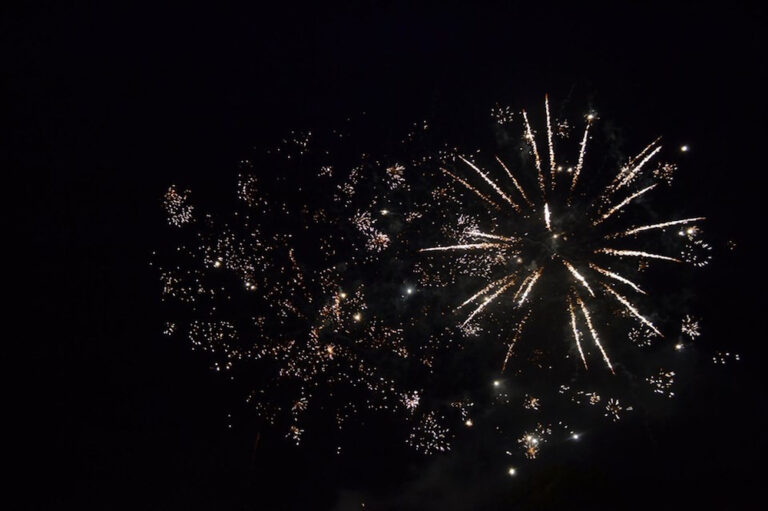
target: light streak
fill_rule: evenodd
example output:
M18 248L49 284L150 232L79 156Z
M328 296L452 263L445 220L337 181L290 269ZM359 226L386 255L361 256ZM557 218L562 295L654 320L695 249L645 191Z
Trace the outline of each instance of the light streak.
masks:
M622 237L631 235L648 230L659 229L675 225L685 224L693 222L706 220L706 217L694 217L685 219L677 220L654 224L636 227L629 229L625 231L608 236L610 238Z
M533 207L533 203L529 200L523 189L514 176L508 168L498 156L495 158L505 171L512 181L514 185L519 192L526 203L531 207Z
M491 303L500 295L515 283L514 279L505 284L489 297L480 304L466 319L462 324L464 327L476 315L480 312L488 305Z
M642 251L630 250L623 250L608 248L602 248L595 251L597 253L604 253L604 254L622 257L623 256L636 257L654 259L666 260L674 262L683 262L680 260L672 257L655 254Z
M550 112L548 97L548 95L545 95L546 122L547 126L547 132L548 146L550 158L550 188L554 189L556 181L555 171L556 167L551 125Z
M580 333L577 327L576 322L576 317L574 311L572 299L569 294L568 299L568 306L572 330L577 347L585 368L585 370L588 370L588 366L580 341Z
M641 315L633 305L624 297L615 291L609 286L607 284L601 283L603 287L617 299L621 303L634 315L643 323L650 328L657 334L663 338L663 335L648 319Z
M545 183L541 168L541 162L534 136L531 130L526 111L524 109L522 112L524 119L526 131L526 136L531 146L534 156L537 173L538 182L542 197L546 195L545 188Z
M642 294L647 294L641 288L631 281L625 278L618 274L602 268L593 263L590 262L589 265L592 269L608 277L623 283L630 286L636 291Z
M589 129L591 125L591 119L588 118L588 121L585 128L582 140L580 147L577 165L574 171L571 185L570 190L570 194L574 191L583 166L584 158L586 151Z
M515 211L520 212L519 206L507 195L499 188L497 184L493 181L483 172L475 165L461 156L458 157L463 161L480 175L500 196L512 206Z
M591 296L595 296L594 293L588 284L585 278L566 260L561 258L561 260L566 267L570 272L587 290Z
M658 185L653 184L631 195L618 204L613 207L607 212L594 222L595 226L608 218L625 206L630 203L634 199L642 195L656 187Z
M525 301L530 292L543 271L543 266L533 274L528 282L527 286L520 299L518 303L518 307L522 305Z
M474 301L479 297L485 294L492 289L498 285L506 281L512 277L508 275L491 283L479 291L474 295L457 307L457 310Z
M449 246L437 247L433 247L421 249L418 252L442 251L463 250L480 250L485 249L505 246L504 244L498 243L477 243L475 244L465 244Z
M442 171L453 179L461 184L474 193L483 200L493 206L496 209L500 211L501 207L474 187L459 177L455 175L446 169L441 168Z
M576 299L581 309L589 330L592 336L595 343L599 349L602 355L604 360L612 373L616 374L615 373L609 358L603 347L595 330L592 324L591 318L589 314L588 310L586 306L580 297L576 293Z

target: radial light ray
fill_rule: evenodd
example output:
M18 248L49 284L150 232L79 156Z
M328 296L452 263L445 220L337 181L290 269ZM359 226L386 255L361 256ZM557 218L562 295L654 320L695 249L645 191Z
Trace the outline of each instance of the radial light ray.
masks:
M613 238L629 236L645 231L657 229L661 229L672 226L686 224L694 222L706 220L706 217L694 217L685 219L677 220L631 228L624 231L607 236L607 238Z
M621 303L636 317L643 323L651 329L657 334L663 338L663 334L655 327L655 325L642 315L639 312L627 299L615 291L609 286L606 284L602 283L602 286Z
M480 312L488 305L494 301L504 292L516 282L512 279L506 283L502 286L495 292L489 297L480 304L465 320L462 324L463 327L468 323Z
M604 360L606 364L612 373L614 373L614 370L610 360L602 345L600 341L597 333L592 323L590 314L586 306L581 298L580 298L577 293L576 297L577 301L581 309L589 330L596 345L601 353Z
M653 184L631 195L616 205L610 208L607 212L602 215L595 221L595 225L599 224L630 203L631 201L640 196L655 188L658 185Z
M526 133L525 135L531 147L534 157L537 174L537 178L542 198L545 197L546 193L544 177L541 168L541 160L538 151L536 142L528 120L527 114L525 110L522 111L525 124Z
M514 210L519 212L520 210L519 206L507 195L501 190L497 184L493 181L483 172L475 165L469 161L464 158L463 156L459 156L460 159L478 173L499 195L512 206Z
M528 207L533 207L533 203L529 199L525 193L523 189L517 180L512 173L500 158L496 155L496 159L505 171L513 183L513 184L520 194L525 202L530 206Z
M681 260L672 257L640 251L632 250L626 250L607 248L597 249L595 252L621 257L627 256L628 257L637 257L641 258L665 260L675 262L682 262Z
M498 210L502 208L501 207L474 187L464 180L445 169L441 167L441 171L459 183L496 209Z
M580 339L581 335L578 329L576 322L576 316L574 310L573 301L569 294L567 301L570 319L570 323L575 342L580 356L584 366L585 370L588 370L588 366L581 344Z
M625 278L618 274L602 268L595 264L590 262L589 265L592 269L610 278L623 283L633 288L637 292L643 294L647 294L642 289L630 280Z
M550 160L550 188L554 189L556 181L556 176L555 174L556 170L555 153L554 149L552 131L550 114L549 101L548 95L545 95L545 103L548 145Z

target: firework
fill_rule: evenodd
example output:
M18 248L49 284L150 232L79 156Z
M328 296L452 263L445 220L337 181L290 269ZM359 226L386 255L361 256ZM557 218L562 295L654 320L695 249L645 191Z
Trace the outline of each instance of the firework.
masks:
M712 249L702 238L703 217L680 214L661 216L653 210L678 167L658 160L664 154L657 138L606 176L596 169L593 144L601 126L594 111L575 124L553 116L547 96L539 125L535 113L498 107L492 110L493 130L517 129L522 137L499 137L520 144L505 152L461 151L446 144L419 146L432 124L415 122L395 153L379 159L355 149L343 150L351 135L343 129L320 141L317 132L296 131L263 154L243 162L236 186L237 203L231 211L206 213L202 206L191 203L191 192L171 186L162 198L170 229L178 233L177 242L157 258L161 294L170 311L162 333L180 339L209 360L212 370L234 381L263 424L280 430L285 442L298 445L312 437L310 417L330 418L339 435L330 442L339 455L346 437L373 414L389 414L404 424L399 441L424 454L446 453L463 434L492 430L517 454L533 460L552 438L577 439L590 419L618 421L634 408L621 387L644 379L654 393L671 397L675 371L639 368L628 358L655 350L657 343L677 342L680 350L699 334L699 318L659 313L651 280L645 277L651 263L676 273L708 263ZM729 352L717 352L715 364L739 359ZM684 335L670 342L672 327ZM545 126L546 133L536 134L535 125Z
M679 257L645 249L649 242L636 237L655 232L665 234L668 228L687 225L687 232L696 232L690 223L704 221L702 216L626 227L622 218L638 216L623 214L641 200L645 200L667 174L646 171L661 151L660 139L654 140L596 189L580 185L580 178L590 172L588 147L597 116L593 112L586 116L583 131L569 176L560 175L558 162L567 161L568 157L556 154L548 96L545 100L545 117L549 172L544 171L544 165L528 113L522 111L522 133L531 155L538 194L527 192L501 157L495 156L505 172L496 179L507 176L509 185L501 185L478 161L472 162L462 155L457 158L483 180L475 185L461 175L462 167L443 171L489 206L487 224L466 234L463 242L422 248L421 253L452 253L495 251L506 245L514 255L501 267L502 274L490 275L489 283L460 306L480 300L480 304L463 319L463 325L492 310L509 305L513 310L529 302L559 296L566 305L569 325L584 368L588 367L580 326L584 323L608 370L614 369L599 332L602 326L594 321L589 309L611 307L611 302L659 337L663 337L662 332L619 287L644 298L651 293L639 286L638 269L628 261L638 259L645 265L656 260L674 263L685 261L701 267L701 257L695 258L689 250ZM537 292L536 284L550 273L558 279ZM528 261L526 265L511 265L512 257ZM601 240L623 241L621 245L605 246ZM565 268L565 273L554 271L558 265ZM462 207L476 209L465 202ZM483 181L489 190L484 193ZM508 354L502 367L508 364Z

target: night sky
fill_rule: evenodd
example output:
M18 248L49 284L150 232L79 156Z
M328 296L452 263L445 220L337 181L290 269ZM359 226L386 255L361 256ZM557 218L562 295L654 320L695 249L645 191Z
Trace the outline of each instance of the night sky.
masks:
M10 389L18 402L24 454L18 463L27 509L361 509L460 509L576 509L671 508L682 505L745 509L764 483L765 420L763 363L765 359L763 241L765 111L765 9L733 1L710 8L629 2L599 5L474 7L454 2L397 3L371 1L334 9L324 4L204 8L187 5L30 5L8 10L2 15L3 167L12 184L5 191L23 204L11 214L6 252L14 261L6 270L21 281L6 343L26 352L7 361L22 371ZM485 115L493 104L540 105L544 93L600 105L602 117L640 134L662 131L692 146L684 165L697 171L682 199L711 219L707 233L736 243L736 251L710 265L695 291L702 306L708 342L741 353L740 364L716 371L701 352L700 372L680 395L674 413L606 428L600 435L545 461L531 463L521 477L511 480L467 446L444 458L426 459L382 444L337 459L310 445L296 449L276 432L256 433L245 418L229 430L226 417L242 403L185 343L161 335L163 320L156 273L147 263L168 232L160 202L170 182L221 197L232 191L240 158L295 128L328 127L364 111L390 134L432 114Z

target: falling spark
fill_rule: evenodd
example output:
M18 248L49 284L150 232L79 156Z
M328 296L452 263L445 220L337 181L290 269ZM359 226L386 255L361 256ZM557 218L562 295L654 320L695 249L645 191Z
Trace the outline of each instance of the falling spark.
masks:
M624 297L615 291L609 286L606 284L602 283L603 287L609 292L631 312L635 316L643 323L655 332L659 336L663 337L663 335L650 321L640 314L634 306Z
M498 187L498 185L493 181L483 172L476 166L472 163L467 160L462 156L458 157L463 161L480 175L498 194L512 206L515 211L520 212L520 209L518 205Z
M642 294L646 294L644 291L631 281L613 272L604 269L600 267L593 263L589 263L589 266L596 271L613 279L628 285L638 292Z
M589 129L591 125L591 118L588 118L588 121L585 127L584 133L580 147L578 160L576 168L574 172L570 189L571 194L575 188L581 171L583 166L584 158L586 152L586 148L588 139L588 135Z
M524 326L530 314L530 310L518 323L513 334L513 336L508 348L505 358L502 365L501 373L504 374L508 361L513 353L513 349L520 337Z
M582 300L577 293L576 299L581 309L589 330L592 336L595 343L600 351L602 355L604 360L612 373L616 374L615 373L609 358L603 347L595 330L592 324L591 318L588 311L586 306Z
M663 228L675 225L685 224L697 221L702 221L706 219L706 217L694 217L685 219L665 222L632 228L617 234L611 235L608 237L613 238L627 236L641 232L654 229L663 229Z
M547 230L551 230L551 223L550 212L548 203L545 203L544 208L545 226L546 224Z
M646 193L657 186L655 183L631 195L615 206L611 208L608 212L602 215L599 219L595 221L595 226L605 220L625 206L634 199L639 196Z
M607 248L596 249L596 253L604 253L608 255L620 256L625 256L645 258L665 260L676 262L682 262L678 259L661 255L633 250L622 250Z
M464 180L445 169L441 168L442 171L453 179L461 184L474 193L483 200L493 206L496 209L500 211L501 207L474 187L468 183Z
M630 172L637 167L633 167L634 163L639 159L644 157L648 151L652 149L659 141L662 137L658 137L649 144L637 155L629 160L626 165L624 165L608 187L607 186L606 192L611 193L617 189L618 185L627 175Z
M531 130L526 111L522 110L526 129L526 136L531 146L534 156L539 186L542 196L545 196L545 186L544 179L541 168L541 162L534 136Z
M508 275L491 283L482 289L474 295L457 307L457 310L463 307L468 304L473 302L479 297L485 294L498 285L502 283L507 281L511 277Z
M534 285L540 276L543 270L542 266L536 273L531 276L526 288L522 295L521 299L518 303L518 307L522 305L525 301L528 295L532 289Z
M419 252L440 251L463 250L478 250L505 246L504 244L496 243L478 243L476 244L466 244L449 246L439 247L435 247L420 249Z
M630 183L634 178L642 169L645 164L655 155L661 150L662 146L659 146L655 149L642 160L625 176L618 183L613 190L614 192L626 185Z
M514 176L508 168L498 156L495 158L505 171L512 181L514 185L521 195L527 204L531 207L533 207L533 203L530 201L522 188Z
M506 241L511 243L515 243L519 241L519 239L515 238L498 235L480 232L480 231L473 230L468 232L468 236L482 237L490 239L493 239L501 241Z
M586 288L590 295L594 297L594 293L588 284L585 278L565 259L561 259L563 263L574 277Z
M568 305L572 329L577 347L585 368L588 370L588 366L586 360L580 341L580 333L577 327L576 323L576 319L573 306L572 300L570 296L568 296Z
M462 324L464 326L476 315L492 302L507 289L513 285L515 281L513 278L512 280L504 285L488 298L470 314Z
M550 173L551 177L550 188L554 190L555 182L555 171L556 167L555 160L555 156L553 144L552 133L548 95L545 95L545 100L546 118L547 128L548 146L550 158Z

